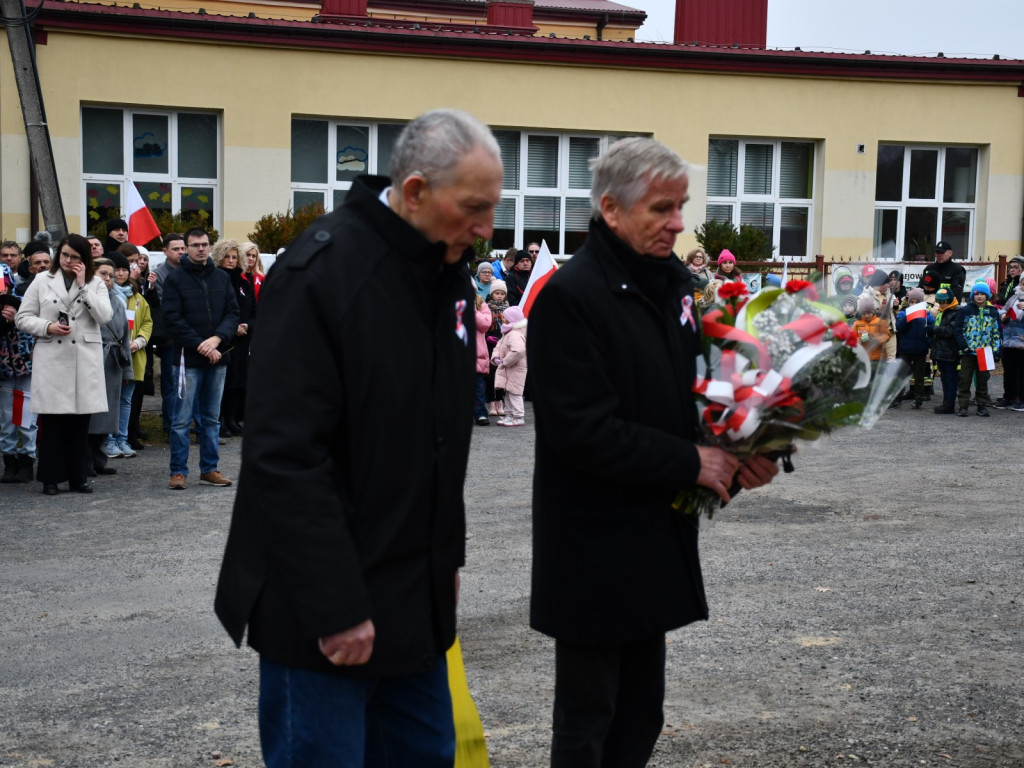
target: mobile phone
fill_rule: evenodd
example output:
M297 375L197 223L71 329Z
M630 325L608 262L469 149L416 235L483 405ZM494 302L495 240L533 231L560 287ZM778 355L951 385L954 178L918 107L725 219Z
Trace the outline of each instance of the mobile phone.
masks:
M66 311L62 310L58 312L58 324L65 326L70 326L70 317Z

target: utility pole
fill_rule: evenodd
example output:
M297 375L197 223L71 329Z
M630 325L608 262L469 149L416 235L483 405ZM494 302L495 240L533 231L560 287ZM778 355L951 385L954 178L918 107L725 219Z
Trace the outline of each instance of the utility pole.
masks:
M57 180L57 176L36 64L34 45L31 35L31 17L27 16L24 0L0 0L0 9L3 17L1 21L6 30L24 121L30 154L31 168L38 186L40 203L46 228L57 241L67 233L67 226Z

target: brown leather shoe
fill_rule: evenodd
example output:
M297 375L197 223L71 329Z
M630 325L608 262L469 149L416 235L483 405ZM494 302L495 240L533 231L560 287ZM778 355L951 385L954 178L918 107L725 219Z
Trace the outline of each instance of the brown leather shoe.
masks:
M200 476L200 481L206 483L220 487L232 486L232 481L224 477L220 472L215 470L210 472L202 473Z
M186 477L182 474L175 474L171 476L167 487L172 490L182 490L186 488Z

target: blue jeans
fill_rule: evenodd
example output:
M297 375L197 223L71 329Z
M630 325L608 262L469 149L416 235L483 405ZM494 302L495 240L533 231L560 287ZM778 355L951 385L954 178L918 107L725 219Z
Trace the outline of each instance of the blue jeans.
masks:
M27 419L27 426L17 426L13 419L15 390L30 396L31 375L0 381L0 448L3 454L20 454L35 458L36 452L36 414L30 412L29 398L24 399L20 404ZM19 435L21 444L19 449Z
M954 405L957 399L958 379L958 365L957 361L937 361L943 394L943 403L949 405Z
M478 418L482 417L487 419L488 413L485 399L487 383L487 374L482 374L477 371L475 382L476 389L475 392L475 417Z
M127 441L129 421L130 417L132 398L137 382L133 380L129 381L122 381L121 393L119 404L119 425L117 434L111 436L118 441Z
M194 404L198 402L200 424L198 432L201 473L217 471L219 462L219 413L226 372L226 365L202 368L185 368L185 386L182 396L178 397L179 366L173 366L173 390L175 403L169 442L171 451L170 474L188 475L189 441L189 428L192 417Z
M446 659L442 654L429 672L396 677L360 678L311 671L285 666L260 657L259 722L263 755L267 768L293 768L300 766L342 768L452 768L455 756L455 737Z
M175 410L176 398L176 379L174 375L174 369L177 361L174 354L174 348L169 340L157 346L157 354L160 361L160 388L161 394L163 427L165 432L170 433Z

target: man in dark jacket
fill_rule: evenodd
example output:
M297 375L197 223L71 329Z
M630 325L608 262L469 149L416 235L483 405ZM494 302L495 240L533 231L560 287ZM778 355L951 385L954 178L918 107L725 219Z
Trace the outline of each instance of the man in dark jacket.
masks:
M355 182L342 207L316 221L278 259L262 288L260 314L268 318L253 346L239 489L216 597L216 612L237 644L248 626L248 643L260 653L260 732L267 766L452 766L454 738L445 653L454 641L457 573L464 560L464 481L473 421L476 349L472 328L474 292L467 264L475 238L491 238L495 206L500 202L502 171L498 146L488 128L463 112L438 109L411 122L396 141L390 179L363 177Z
M227 273L215 267L210 256L210 240L205 230L196 228L185 234L188 259L169 274L164 282L161 300L165 329L173 344L173 361L172 378L177 397L174 403L170 437L170 490L184 490L188 476L189 432L194 403L198 398L199 427L200 481L224 488L232 483L219 472L219 424L220 406L225 378L228 348L239 323L239 310Z
M586 242L569 263L551 278L531 309L528 354L536 417L536 459L533 506L534 557L530 625L557 640L552 767L645 766L663 725L665 632L708 616L697 548L697 523L670 508L678 492L699 485L712 489L725 501L735 477L745 489L768 483L777 469L761 456L743 465L721 449L699 445L692 389L700 340L690 272L671 252L682 228L681 207L687 199L687 166L676 153L652 139L632 138L615 143L595 164L592 197L594 216Z
M951 244L945 241L939 241L935 247L935 261L926 266L919 283L919 287L928 295L933 295L944 285L948 286L956 299L961 300L966 279L966 269L961 265L953 262L953 249Z

